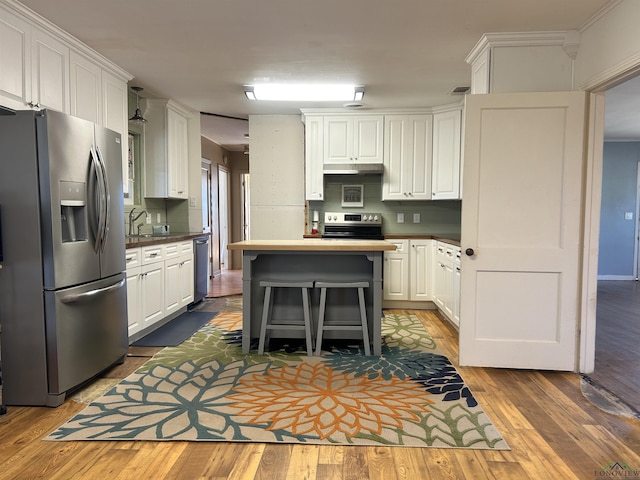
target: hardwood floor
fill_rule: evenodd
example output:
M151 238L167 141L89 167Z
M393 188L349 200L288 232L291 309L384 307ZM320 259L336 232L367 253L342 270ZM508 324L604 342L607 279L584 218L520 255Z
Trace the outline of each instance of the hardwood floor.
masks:
M242 270L223 270L221 274L214 277L209 281L209 291L206 297L213 298L222 297L232 295L241 295L242 291Z
M598 281L596 339L595 370L589 377L597 383L617 396L625 403L637 411L640 411L640 349L638 345L640 338L640 282L632 281Z
M0 479L130 479L143 480L148 479L331 480L518 479L591 479L604 477L603 468L611 462L623 463L640 470L640 421L607 414L590 403L581 395L579 374L458 367L460 373L510 446L510 451L385 447L362 447L210 442L48 442L41 439L84 408L84 404L68 398L59 408L9 407L8 413L0 418ZM445 354L457 365L457 332L434 311L397 311L417 314ZM125 363L105 375L105 380L125 376L156 350L138 350ZM238 296L207 299L200 308L215 311L239 308Z

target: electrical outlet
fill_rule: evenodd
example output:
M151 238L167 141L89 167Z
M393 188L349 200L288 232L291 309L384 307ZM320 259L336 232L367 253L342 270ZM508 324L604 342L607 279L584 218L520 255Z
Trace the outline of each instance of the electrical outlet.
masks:
M161 214L159 213L157 213L157 223L161 223Z
M190 197L190 205L191 207L195 207L196 205L196 198L194 197Z
M420 223L420 213L414 213L413 216L413 223Z
M404 223L404 213L397 213L397 223Z
M152 222L151 215L147 214L146 217L146 222L147 224L151 224Z
M624 215L625 220L632 220L633 218L633 212L625 212L625 217Z

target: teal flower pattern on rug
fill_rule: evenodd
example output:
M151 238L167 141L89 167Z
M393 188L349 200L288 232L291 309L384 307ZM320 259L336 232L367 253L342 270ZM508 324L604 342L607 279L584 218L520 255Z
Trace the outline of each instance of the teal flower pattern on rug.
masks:
M442 354L418 318L413 315L387 315L383 320L383 350L381 356L364 356L360 347L338 342L320 356L308 357L303 350L290 353L284 350L244 355L238 342L241 313L233 312L216 317L181 345L163 349L139 369L48 436L46 440L159 440L272 442L353 445L368 445L508 449L507 445L446 356Z

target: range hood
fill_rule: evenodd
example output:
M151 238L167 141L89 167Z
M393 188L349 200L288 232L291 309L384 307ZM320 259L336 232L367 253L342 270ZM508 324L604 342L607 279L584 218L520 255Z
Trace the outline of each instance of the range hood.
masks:
M326 175L330 174L347 175L359 175L382 174L384 170L383 164L372 164L357 163L359 164L351 163L346 164L324 164L323 169L323 173Z

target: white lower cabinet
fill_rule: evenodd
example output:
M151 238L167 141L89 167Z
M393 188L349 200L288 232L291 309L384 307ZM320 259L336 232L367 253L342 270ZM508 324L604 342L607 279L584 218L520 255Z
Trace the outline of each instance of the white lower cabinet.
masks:
M189 241L167 245L165 252L165 267L164 300L165 316L170 314L185 306L193 301L193 243Z
M429 262L431 258L430 248L432 240L428 239L420 239L416 240L402 239L397 240L391 239L390 242L397 246L395 251L385 252L384 271L384 300L428 301L432 298Z
M434 288L433 301L443 314L457 326L459 325L459 293L460 271L460 248L456 246L443 242L438 241L436 247L434 266Z
M126 271L127 281L127 294L129 337L149 327L184 307L193 301L194 296L193 241L185 241L160 245L127 249L126 254L127 267Z
M390 239L389 242L393 243L396 247L396 251L386 251L384 254L384 273L383 292L384 300L409 300L409 240L405 239L397 240Z

